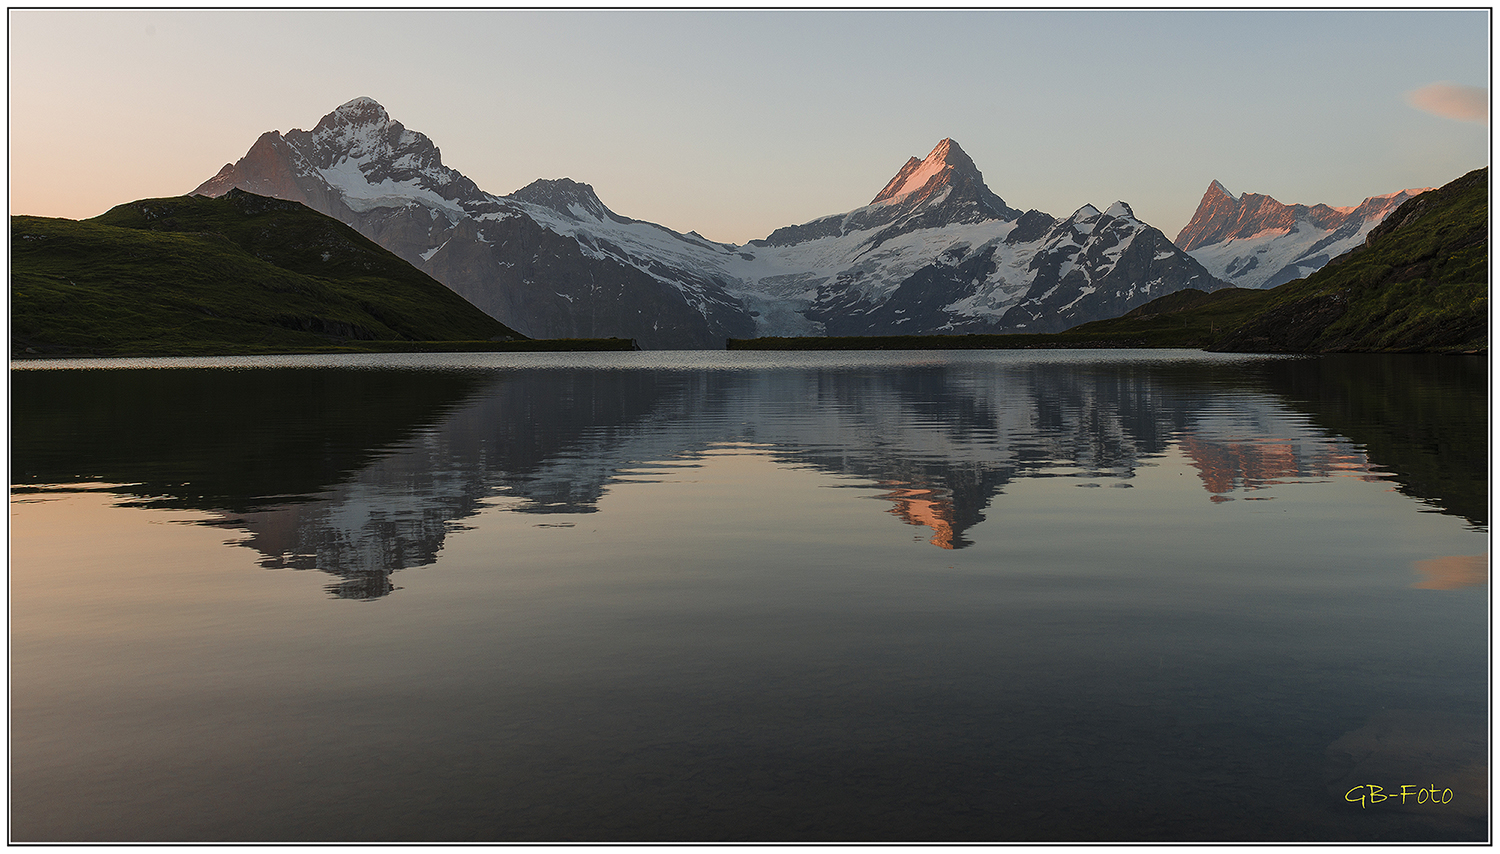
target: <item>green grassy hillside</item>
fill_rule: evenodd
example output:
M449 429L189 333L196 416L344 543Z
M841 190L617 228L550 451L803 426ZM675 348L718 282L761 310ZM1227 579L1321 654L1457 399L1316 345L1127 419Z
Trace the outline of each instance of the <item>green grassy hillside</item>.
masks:
M1336 259L1310 276L1270 290L1268 304L1215 343L1212 349L1235 352L1464 352L1488 349L1488 168L1469 173L1443 187L1409 199L1372 231L1364 246Z
M12 355L190 355L318 351L326 349L405 349L403 342L497 341L524 337L488 316L443 285L341 223L295 203L234 191L221 198L183 197L132 201L88 221L12 216L11 293Z

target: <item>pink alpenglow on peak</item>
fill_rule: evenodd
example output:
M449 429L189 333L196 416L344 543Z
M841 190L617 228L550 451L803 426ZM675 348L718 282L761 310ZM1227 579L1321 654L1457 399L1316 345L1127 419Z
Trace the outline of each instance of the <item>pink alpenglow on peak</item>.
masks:
M1216 179L1208 187L1192 219L1178 235L1174 243L1204 265L1214 275L1239 287L1270 288L1308 275L1343 253L1363 243L1367 234L1402 203L1428 189L1410 189L1368 197L1355 206L1283 204L1270 196L1253 193L1233 194Z
M974 163L955 141L947 137L938 143L924 160L911 157L902 169L870 203L872 205L895 200L925 189L932 183L934 187L950 183L950 176L955 172L977 172Z

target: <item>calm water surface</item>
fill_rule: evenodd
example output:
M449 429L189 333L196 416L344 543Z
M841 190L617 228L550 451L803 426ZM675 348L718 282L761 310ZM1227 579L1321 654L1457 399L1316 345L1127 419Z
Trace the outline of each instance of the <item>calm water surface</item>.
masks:
M12 841L588 841L1487 840L1488 514L1485 362L1467 357L1242 358L1176 351L816 354L696 353L470 355L17 363L11 372L10 812Z

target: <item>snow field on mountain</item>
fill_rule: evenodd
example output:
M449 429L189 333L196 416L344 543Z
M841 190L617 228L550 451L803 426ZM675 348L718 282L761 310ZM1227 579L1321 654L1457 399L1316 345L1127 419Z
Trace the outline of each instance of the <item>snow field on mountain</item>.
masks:
M983 281L975 283L976 290L973 294L942 307L945 312L959 317L972 318L991 316L998 317L1025 297L1032 283L1026 274L1038 247L1036 243L1012 245L997 240L993 247L981 247L980 251L992 249L995 268Z
M368 163L368 159L345 158L330 168L316 170L320 177L333 188L339 191L346 205L355 212L365 212L378 207L401 207L413 201L430 208L439 208L460 216L466 215L457 201L447 200L434 191L423 187L418 177L399 182L387 178L377 184L370 183L361 168Z
M1250 238L1234 239L1197 248L1188 253L1217 276L1240 288L1264 288L1276 278L1275 284L1308 275L1323 265L1310 263L1298 264L1314 245L1334 234L1333 230L1318 228L1306 222L1300 222L1291 230L1267 229ZM1314 254L1331 259L1362 243L1369 232L1379 221L1370 221L1353 236L1334 242ZM1296 266L1296 273L1289 277L1276 275L1290 266ZM1253 259L1254 266L1246 269Z
M1129 208L1117 201L1109 210L1114 213L1101 214L1090 204L1081 208L1056 232L1057 236L1045 243L1043 248L1048 252L1059 251L1067 243L1078 245L1078 250L1062 263L1057 274L1060 281L1066 278L1073 270L1083 268L1078 259L1089 259L1091 248L1109 239L1115 239L1122 226L1131 229L1124 238L1103 251L1101 258L1107 259L1106 264L1095 269L1094 277L1102 277L1112 271L1117 264L1121 255L1141 232L1142 224L1128 213Z
M1034 247L1014 251L1001 242L1015 224L996 220L913 231L890 238L876 246L870 244L879 229L855 231L784 246L728 246L695 241L657 225L639 221L622 222L595 216L578 205L570 205L572 218L542 206L506 199L503 204L519 206L527 215L554 232L576 238L587 255L625 262L684 292L696 291L682 280L708 272L718 277L728 293L755 310L758 334L814 334L822 326L795 313L813 302L819 287L831 279L829 271L858 276L854 288L869 301L879 303L915 272L957 249L956 264L968 259L977 247L999 247L999 266L975 296L964 301L959 311L966 316L1001 313L1025 295L1024 273ZM601 238L621 251L606 251L598 248ZM837 217L847 222L858 210Z

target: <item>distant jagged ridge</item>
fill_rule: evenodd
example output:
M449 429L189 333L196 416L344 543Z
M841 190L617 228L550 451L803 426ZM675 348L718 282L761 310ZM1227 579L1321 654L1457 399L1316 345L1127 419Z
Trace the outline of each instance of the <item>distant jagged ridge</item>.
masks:
M1358 245L1309 276L1269 289L1231 288L1208 293L1185 290L1150 302L1116 319L1087 323L1068 331L1070 335L1130 339L1147 346L1194 347L1233 352L1330 353L1476 353L1488 350L1488 290L1489 268L1488 167L1467 174L1438 189L1407 199Z
M1193 217L1173 241L1218 277L1242 288L1269 288L1308 275L1360 243L1371 230L1402 203L1431 188L1410 189L1367 198L1357 206L1336 208L1325 205L1286 205L1269 196L1249 192L1237 197L1215 179L1206 191Z

